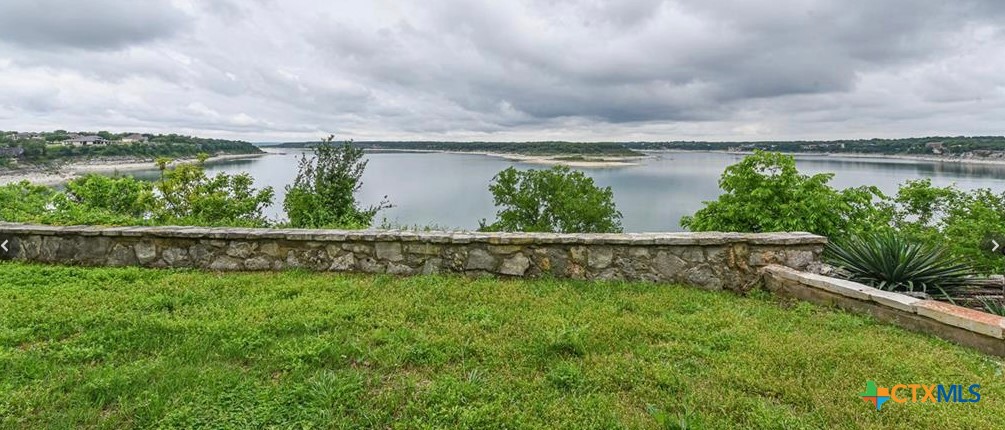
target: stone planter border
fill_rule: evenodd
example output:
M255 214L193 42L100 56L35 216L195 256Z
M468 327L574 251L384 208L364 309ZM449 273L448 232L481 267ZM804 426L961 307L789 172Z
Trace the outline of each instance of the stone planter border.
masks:
M766 288L776 293L819 304L838 307L852 312L870 315L876 319L914 331L932 334L957 343L974 348L993 355L1005 356L1005 318L971 309L933 300L924 300L897 293L879 290L862 284L801 271L779 265L770 265L763 268Z

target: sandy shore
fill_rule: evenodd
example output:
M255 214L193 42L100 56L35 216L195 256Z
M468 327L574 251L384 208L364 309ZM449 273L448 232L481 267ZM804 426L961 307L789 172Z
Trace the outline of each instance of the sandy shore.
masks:
M33 183L43 185L54 185L64 183L89 173L107 173L136 171L156 169L154 161L138 160L131 161L104 160L100 161L81 161L69 163L50 170L16 171L0 171L0 186L26 180ZM210 157L206 162L214 162L261 157L268 154L232 154ZM176 159L171 165L181 163L194 161L194 159Z
M1005 159L964 158L915 155L890 155L868 154L824 154L831 157L844 158L879 159L887 159L917 161L943 163L966 164L997 165L1005 165ZM798 153L795 155L813 155L805 153Z

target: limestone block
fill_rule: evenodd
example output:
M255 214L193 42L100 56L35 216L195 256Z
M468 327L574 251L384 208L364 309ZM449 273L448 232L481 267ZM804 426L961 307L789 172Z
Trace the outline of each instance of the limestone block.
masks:
M377 259L393 262L403 261L402 245L397 242L377 242L375 245L375 251Z
M108 263L111 266L128 266L137 265L138 261L136 257L135 252L132 248L121 244L115 244L112 248L111 252L109 256Z
M226 255L223 255L216 258L210 263L209 268L210 270L219 271L236 271L242 269L242 260L237 259Z
M407 265L392 262L388 262L386 272L395 275L411 275L416 273L416 270Z
M497 262L497 258L486 251L482 249L473 249L468 254L465 266L465 270L482 270L491 271L495 269Z
M421 273L425 275L438 274L441 272L442 263L442 259L438 258L431 258L426 260L421 269Z
M602 269L608 267L611 263L615 254L611 247L603 246L596 246L590 248L588 251L588 266L593 269Z
M136 257L139 263L144 265L151 262L157 258L157 249L155 243L143 241L135 244L134 247Z
M248 259L244 261L244 265L247 270L255 271L259 271L268 270L272 267L272 261L269 257L265 256L256 256Z
M244 259L249 257L253 254L254 250L254 244L247 242L231 242L226 250L226 254L231 257Z
M679 257L667 251L659 251L653 261L653 266L657 272L661 275L662 279L671 280L680 275L688 267L688 263Z
M329 270L334 271L351 271L356 265L356 261L354 256L352 253L348 253L340 257L334 259L329 269Z
M499 273L512 276L523 276L529 267L530 265L530 259L525 256L521 253L518 253L504 260L499 270Z

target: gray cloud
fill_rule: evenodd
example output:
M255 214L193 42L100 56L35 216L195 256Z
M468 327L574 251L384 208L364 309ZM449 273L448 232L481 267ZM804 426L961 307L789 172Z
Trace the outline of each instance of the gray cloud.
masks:
M358 138L601 139L786 138L936 134L1000 134L994 115L1005 111L1005 69L1004 3L996 1L892 0L888 1L782 0L771 2L677 0L502 2L447 0L411 2L172 0L158 3L45 0L46 8L62 11L52 16L35 17L36 2L15 0L0 5L0 92L6 96L0 128L68 127L59 121L159 129L186 129L214 135L236 135L254 138L312 138L330 128Z
M154 0L144 1L90 0L4 0L0 5L0 41L35 48L76 48L96 50L112 50L171 36L186 27L185 14L166 1Z

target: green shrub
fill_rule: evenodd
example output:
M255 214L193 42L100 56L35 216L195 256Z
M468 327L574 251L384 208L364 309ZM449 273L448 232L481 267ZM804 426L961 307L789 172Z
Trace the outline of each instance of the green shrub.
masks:
M39 222L38 218L51 209L52 197L57 192L48 186L34 185L27 181L19 182L0 186L0 221L15 222Z
M972 272L968 266L960 263L948 254L944 248L926 243L912 240L892 231L855 236L830 242L827 246L824 255L825 261L839 268L839 275L848 279L888 291L915 291L935 293L948 293L966 284Z
M757 152L738 163L728 167L719 181L724 193L715 201L709 202L692 216L682 217L681 225L692 231L737 231L741 232L806 231L827 236L834 241L856 234L889 231L896 231L915 242L923 242L939 249L944 244L946 255L958 258L981 273L998 273L1005 268L1005 258L987 251L988 238L1002 235L1005 231L1005 195L986 189L963 191L955 187L933 187L929 179L909 181L902 185L894 198L886 197L874 187L861 187L837 190L827 185L833 174L799 175L793 156L776 153Z
M138 225L149 224L149 221L142 218L121 214L112 210L84 205L72 199L65 193L59 192L47 186L35 185L23 180L23 182L0 186L0 221L34 223L54 225Z
M510 167L496 175L489 187L497 207L503 207L496 214L497 220L489 225L481 221L481 230L492 231L556 232L569 233L601 233L622 231L621 220L622 214L617 210L610 187L601 188L595 185L593 179L578 171L573 171L563 166L557 166L550 169L520 171Z
M983 273L1000 273L1005 267L1005 261L1000 254L988 253L987 238L1005 234L1005 193L996 193L988 189L964 191L954 186L944 187L933 187L929 179L905 182L896 195L897 208L895 226L915 239L932 243L944 244L951 254L964 260Z
M232 175L221 173L209 178L204 172L204 155L198 162L181 164L171 169L162 170L162 179L154 184L162 202L157 217L162 224L247 226L252 227L269 225L262 212L264 208L271 204L274 192L270 186L257 191L253 186L253 178L247 173Z
M69 200L90 209L105 210L126 216L141 218L146 217L154 211L156 202L152 184L129 177L114 178L92 174L68 182L66 186L66 195Z
M693 231L767 232L778 231L804 231L832 237L839 237L846 234L888 228L892 214L889 205L880 204L887 198L875 187L861 187L836 190L827 184L834 176L829 173L809 176L800 174L791 155L758 151L726 169L718 183L724 192L716 201L705 202L705 207L692 215L681 218L681 226Z
M252 179L248 174L234 175L220 174L214 177L206 177L201 160L199 163L182 164L172 169L166 169L166 163L162 163L162 179L152 184L130 178L113 178L91 175L68 182L66 192L25 182L0 186L0 221L37 223L56 225L194 225L217 226L265 226L269 224L262 214L262 209L272 202L272 188L257 190L252 187Z
M353 145L351 141L347 141L340 145L332 144L334 136L329 136L313 148L312 156L303 155L300 162L299 171L294 183L286 188L284 207L291 226L298 228L368 228L373 222L373 218L381 210L391 206L386 199L375 206L363 208L357 200L355 194L362 186L361 178L367 165L363 150Z

